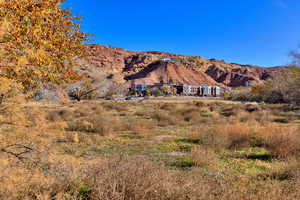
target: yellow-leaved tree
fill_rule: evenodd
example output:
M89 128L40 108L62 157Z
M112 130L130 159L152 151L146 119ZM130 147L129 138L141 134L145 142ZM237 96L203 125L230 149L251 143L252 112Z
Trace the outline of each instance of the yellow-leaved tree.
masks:
M74 58L79 57L83 55L83 42L87 40L88 35L80 31L80 24L77 23L80 18L73 15L70 10L64 9L61 6L64 0L0 0L0 80L2 85L12 85L12 82L19 84L24 91L27 91L38 86L42 83L49 82L58 84L62 84L70 81L79 79L78 75L72 68ZM4 87L2 91L6 90Z
M88 35L80 31L80 25L77 23L80 18L76 17L68 10L61 7L63 0L0 0L0 105L0 153L5 153L22 160L23 154L33 149L23 144L27 143L21 138L8 139L4 133L17 133L15 134L30 132L26 128L32 123L31 115L38 119L38 115L32 114L28 114L23 108L21 104L24 100L22 93L30 93L32 89L38 87L44 83L49 83L62 84L73 80L75 81L80 78L72 68L74 60L83 55L84 49L83 42L87 40ZM20 152L11 150L12 147L20 150L20 148L25 150ZM5 98L8 103L2 103Z

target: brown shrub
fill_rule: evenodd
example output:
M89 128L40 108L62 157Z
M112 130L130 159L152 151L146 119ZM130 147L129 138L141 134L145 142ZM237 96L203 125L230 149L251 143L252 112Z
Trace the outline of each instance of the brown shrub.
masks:
M254 112L251 114L255 117L254 118L256 121L262 123L260 124L265 124L265 125L273 121L274 119L274 117L270 111L266 110L259 110L261 111Z
M128 104L126 103L114 102L110 102L108 103L104 103L101 105L105 108L104 109L108 111L115 110L118 112L127 112L129 111Z
M222 115L224 115L226 117L234 116L235 115L241 111L242 110L243 110L242 106L240 105L224 105L221 109L220 111Z
M237 123L237 122L241 122L252 123L258 122L265 125L273 121L274 117L271 112L267 110L263 110L253 111L251 112L247 111L247 107L246 106L245 110L241 108L236 108L232 110L229 110L231 109L225 111L225 116L229 115L229 121ZM224 113L223 114L224 116Z
M299 128L290 126L284 127L267 122L259 123L255 120L260 120L259 111L254 111L248 115L244 112L239 115L240 110L230 119L219 116L217 110L203 118L208 120L206 124L193 123L189 136L195 144L199 140L203 145L193 149L190 155L192 159L199 166L186 170L178 170L165 167L156 162L142 156L128 157L112 156L104 158L100 156L104 146L111 147L101 135L112 134L122 126L122 130L130 130L134 133L145 136L149 135L157 123L167 126L180 124L184 128L190 127L191 123L184 122L184 115L195 112L198 116L199 108L195 105L188 104L176 106L174 110L170 108L159 109L154 105L146 105L145 115L152 116L154 120L141 120L132 115L127 124L128 118L121 121L111 113L102 109L96 105L80 103L72 107L47 108L46 112L50 111L45 120L44 111L29 108L25 109L19 106L21 112L30 123L23 124L13 123L8 125L12 128L7 131L4 124L0 128L0 135L1 147L13 143L22 144L25 140L37 152L25 154L28 161L22 162L4 153L0 153L0 199L16 200L23 199L58 199L87 199L91 200L104 199L160 200L213 199L281 199L299 199L300 192L297 188L299 181L299 162L295 160L287 160L285 164L278 168L272 168L261 180L235 171L233 175L230 169L217 169L222 163L215 152L215 150L226 148L231 149L254 146L265 147L274 157L283 159L297 157L300 150ZM143 111L145 105L135 104L128 104L128 110L139 109ZM64 121L68 123L69 129L77 132L66 132L63 128ZM113 143L120 142L119 138L106 138ZM66 148L70 149L76 153L62 153ZM21 127L22 131L16 131L16 127ZM90 132L99 134L87 134L83 132ZM43 120L38 121L41 115ZM284 162L275 162L275 165ZM268 166L274 165L268 162ZM42 131L37 131L40 127Z
M139 110L135 112L134 115L135 116L143 117L147 116L148 112L147 114L144 110Z
M289 180L293 180L299 182L300 180L300 164L299 160L293 159L287 161L281 165L276 167L272 167L270 171L268 172L267 177L281 181Z
M227 149L236 149L238 148L250 146L251 137L255 127L249 126L245 124L239 123L235 124L217 124L213 126L207 127L205 126L201 127L193 127L190 131L190 137L194 138L198 136L198 138L203 145L214 147L220 149L224 148Z
M178 125L180 122L181 121L177 119L178 116L167 114L169 113L158 111L151 113L151 118L155 120L157 120L159 126L165 126Z
M256 121L256 120L253 114L242 110L240 111L235 115L230 117L231 122L232 121L239 122L252 122Z
M47 128L49 124L48 123L46 119L47 117L45 111L34 107L29 109L31 110L26 112L26 117L30 123L28 125L32 128L37 128L41 131L43 131L43 129Z
M97 116L92 116L87 118L75 120L76 121L69 121L68 124L68 131L72 131L87 132L96 133L101 135L104 136L110 135L114 133L114 130L118 130L119 125L119 121L117 117L109 115L107 116L99 116L95 115Z
M203 121L203 119L202 114L204 113L205 114L210 112L210 111L209 107L205 106L206 107L200 107L196 106L193 104L187 104L183 106L179 106L179 105L175 108L171 110L170 111L170 115L175 116L178 118L178 123L183 122L199 122Z
M152 121L139 120L136 120L129 122L128 126L128 130L132 131L135 134L142 136L149 136L155 127L157 125Z
M261 129L260 133L256 136L259 138L264 141L264 143L266 147L271 153L274 157L282 159L299 156L300 154L300 131L298 127L282 127L271 124Z
M219 164L219 160L215 153L215 152L210 149L203 147L196 147L198 148L193 148L191 152L191 156L194 162L195 161L198 167L204 167L209 166L213 168L217 168Z
M216 111L214 112L219 112L220 111L220 107L221 109L224 105L221 103L217 102L213 102L209 104L208 105L208 106L211 112Z
M262 109L261 108L259 105L255 104L247 104L246 103L245 108L246 111L251 113L252 112L258 111Z
M234 123L232 124L217 124L213 126L204 127L200 126L195 126L191 128L189 133L189 137L195 139L199 139L200 143L204 144L204 145L219 149L239 149L237 148L256 146L264 147L276 158L284 159L300 155L300 132L298 127L282 127L275 124L269 124L266 126L256 123Z
M182 113L182 114L184 121L191 122L199 121L202 117L200 112L193 110L187 110L186 112Z
M213 111L210 116L211 119L215 121L216 121L221 119L221 116L218 112L214 111Z
M109 200L113 199L118 200L126 199L139 200L150 200L154 199L163 200L176 199L180 200L189 199L213 199L221 195L216 191L220 191L220 186L213 181L213 176L209 177L198 171L181 174L181 172L170 171L166 168L158 165L142 157L116 157L103 158L83 163L75 163L68 160L51 163L51 162L43 163L48 166L30 171L18 169L1 177L3 181L0 188L0 198L3 199L56 199L60 200L65 199L74 199Z
M94 166L90 166L89 175L88 180L95 180L89 184L92 189L91 195L91 199L121 199L144 200L161 199L159 200L170 199L200 199L213 199L211 193L219 189L217 185L212 181L211 181L201 173L196 173L192 172L181 176L179 172L172 172L165 168L157 165L142 157L135 157L131 158L116 158L98 163L96 162Z
M179 105L175 104L167 103L163 103L165 104L160 105L160 109L163 110L170 111L177 110L179 107Z
M68 190L69 185L75 180L79 178L80 172L74 168L75 163L71 163L69 159L65 157L63 161L54 161L58 158L50 159L53 161L49 162L47 159L49 158L44 155L43 160L38 167L36 165L28 167L20 165L16 166L11 166L2 170L0 174L1 180L0 195L0 199L8 199L15 200L24 199L28 200L33 199L42 199L49 200L54 198L59 200L66 199L73 199L76 197L70 198L63 198L65 197L70 196Z
M74 114L71 110L65 109L61 109L59 110L49 111L46 116L46 119L53 122L65 120L64 121L70 120L74 118Z
M127 199L138 200L168 200L172 199L177 200L196 199L194 200L235 199L296 199L292 197L299 196L299 191L290 189L294 186L288 184L289 190L287 191L276 182L264 181L253 181L253 179L243 176L239 176L220 173L208 173L200 168L196 168L192 170L183 172L169 169L159 165L142 156L128 157L113 156L105 158L101 157L95 160L86 160L76 161L68 157L52 158L43 162L40 166L29 169L18 167L7 168L0 173L1 182L0 185L0 199L50 199L75 199L106 200L114 199L117 200Z
M196 102L195 105L197 107L205 107L207 105L205 103L200 101L201 102Z

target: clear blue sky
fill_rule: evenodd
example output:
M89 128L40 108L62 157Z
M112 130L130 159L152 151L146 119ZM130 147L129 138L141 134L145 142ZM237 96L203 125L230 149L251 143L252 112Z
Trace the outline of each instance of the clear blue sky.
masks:
M146 0L67 0L64 6L70 8L76 14L83 17L83 31L89 32L96 37L92 43L101 44L139 51L150 50L164 51L187 55L196 55L208 58L215 58L243 64L253 64L267 67L286 64L291 60L287 55L289 51L295 49L300 42L300 0Z

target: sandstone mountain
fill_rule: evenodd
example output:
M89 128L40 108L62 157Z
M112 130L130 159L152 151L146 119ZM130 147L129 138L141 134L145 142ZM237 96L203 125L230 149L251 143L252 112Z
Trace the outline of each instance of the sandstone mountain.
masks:
M147 52L138 52L128 51L123 49L99 45L86 45L87 56L86 59L80 61L79 71L91 78L96 79L102 75L108 77L116 83L128 86L132 83L141 83L150 84L162 82L170 82L183 84L196 85L201 84L218 85L232 87L246 86L250 83L261 83L273 77L280 71L281 67L268 68L264 68L256 66L236 64L214 59L208 59L198 56L186 56L168 53L151 51ZM161 61L165 58L172 58L172 61Z

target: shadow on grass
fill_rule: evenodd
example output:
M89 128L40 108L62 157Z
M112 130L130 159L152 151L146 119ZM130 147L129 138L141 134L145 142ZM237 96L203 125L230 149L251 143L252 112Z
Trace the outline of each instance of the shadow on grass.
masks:
M180 138L175 140L176 142L180 142L194 144L199 144L200 140L200 139L185 138Z
M129 139L134 139L132 140L137 139L142 139L145 137L143 136L142 136L134 134L124 134L119 136L122 138Z
M255 153L248 155L245 156L246 159L259 160L268 161L272 159L272 155L267 152L262 152L264 153Z
M243 159L256 160L267 161L271 161L273 157L270 153L266 151L254 152L249 153L242 151L240 152L236 152L227 154L226 158L227 157L232 158Z

